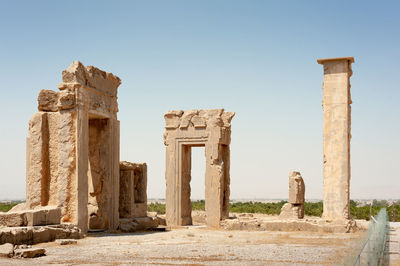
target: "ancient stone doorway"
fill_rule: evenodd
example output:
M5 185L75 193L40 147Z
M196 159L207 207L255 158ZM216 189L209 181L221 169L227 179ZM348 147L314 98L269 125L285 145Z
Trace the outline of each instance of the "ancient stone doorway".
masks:
M199 147L192 147L191 152L191 158L192 162L191 167L191 179L190 183L191 189L191 201L205 200L205 171L206 167L205 152L205 146Z
M109 223L107 218L104 214L108 211L106 206L107 200L108 188L104 186L111 174L109 168L110 149L108 140L110 135L109 120L100 118L89 118L89 131L88 152L89 150L88 159L88 229L101 229L108 228Z
M85 234L89 227L93 229L116 230L119 225L119 214L118 210L119 198L119 122L117 118L118 107L117 98L117 89L121 82L119 78L92 66L85 67L79 62L73 62L63 73L63 79L59 86L59 92L43 90L39 93L38 102L38 112L30 119L29 134L27 141L27 208L33 209L39 206L55 206L61 209L61 222L77 224Z
M205 146L206 162L205 193L206 211L206 221L208 226L213 227L219 227L220 220L227 218L229 214L230 154L229 150L230 138L230 122L234 115L232 112L226 112L222 109L209 110L170 111L165 114L166 126L166 130L164 135L165 145L167 146L166 155L166 181L167 185L166 198L166 216L168 225L192 225L191 211L190 190L191 168L191 151L192 147Z

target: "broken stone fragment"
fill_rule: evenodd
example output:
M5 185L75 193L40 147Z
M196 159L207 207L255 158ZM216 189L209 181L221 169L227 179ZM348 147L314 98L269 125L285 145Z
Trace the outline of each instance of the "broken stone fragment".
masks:
M166 124L165 128L168 129L174 129L179 127L180 123L180 118L183 114L184 112L181 110L177 111L168 111L164 116Z
M62 78L63 82L68 83L78 83L84 85L88 84L87 83L86 74L86 70L84 66L81 62L77 61L74 61L67 69L62 72Z
M62 245L77 244L77 240L75 239L57 239L56 242L57 244Z
M86 69L87 86L94 88L104 92L109 93L113 96L116 96L117 90L117 89L121 83L121 80L116 76L111 73L101 70L93 66L87 66Z
M66 90L59 92L59 97L57 105L59 110L64 110L71 109L75 107L75 93L67 90Z
M38 99L38 110L40 111L55 112L59 109L57 107L58 97L58 93L54 91L50 90L42 90L39 92Z
M14 253L16 257L27 258L33 258L37 257L44 256L46 251L45 250L44 248L30 248L26 249L18 249L14 250Z
M303 179L300 173L300 172L291 171L289 175L289 203L294 204L303 204L305 200L304 198L305 192L305 187Z
M282 210L281 208L280 218L289 219L301 219L304 217L305 187L304 182L301 176L300 172L291 171L289 175L289 202L283 205Z
M26 205L26 202L21 202L23 203L20 203L11 208L8 212L11 213L11 212L15 212L24 210L28 209Z
M230 127L231 125L230 123L233 118L235 115L235 113L233 112L223 112L221 116L222 120L224 124L224 127Z
M57 207L47 206L49 207L40 207L33 210L11 211L4 213L0 213L0 226L14 227L23 226L51 225L52 224L60 224L61 213L61 209Z
M14 253L14 245L9 243L5 243L7 244L0 245L0 257L6 257L10 258L13 257Z
M27 225L27 222L26 217L24 212L18 211L20 212L4 213L0 213L0 226L10 227L23 226Z

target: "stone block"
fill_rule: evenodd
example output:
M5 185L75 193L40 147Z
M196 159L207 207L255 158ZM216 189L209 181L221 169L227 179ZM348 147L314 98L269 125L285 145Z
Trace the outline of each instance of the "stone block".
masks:
M29 244L29 245L53 241L56 239L79 239L83 237L82 231L74 225L70 224L61 224L59 225L38 226L18 227L7 227L0 229L0 244L9 243L16 245Z
M27 225L30 226L47 225L51 225L60 224L61 214L61 209L57 207L46 207L48 208L43 208L35 210L32 210L26 211L26 215Z
M39 92L38 101L38 110L41 111L52 112L56 112L58 109L57 105L58 99L58 93L54 91L50 90L42 90Z
M147 215L147 203L135 203L134 206L135 206L134 209L134 217L146 217Z
M59 96L57 106L59 109L60 110L64 110L71 109L75 107L75 93L70 91L66 91L68 90L64 91L59 92Z
M77 244L77 240L75 239L57 239L56 242L57 244L62 245Z
M14 251L15 255L15 256L23 258L33 258L43 256L45 255L46 251L44 248L29 248L27 249L17 249Z
M19 212L5 213L0 213L0 226L9 227L25 226L27 223L26 217L24 211L17 211Z
M303 204L305 200L305 187L304 182L300 173L300 172L291 171L289 175L289 203L294 204Z
M0 257L6 257L10 258L13 257L14 253L14 245L9 243L5 243L7 244L0 245Z

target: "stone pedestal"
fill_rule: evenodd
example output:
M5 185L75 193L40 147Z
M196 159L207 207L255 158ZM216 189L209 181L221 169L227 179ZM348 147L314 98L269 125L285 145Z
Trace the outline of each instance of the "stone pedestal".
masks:
M324 69L323 94L322 107L323 105L323 144L324 182L323 205L323 218L327 220L341 220L350 218L350 201L349 197L350 183L350 160L351 118L351 111L350 78L352 74L351 64L355 61L353 57L338 58L320 59L316 62L323 65Z

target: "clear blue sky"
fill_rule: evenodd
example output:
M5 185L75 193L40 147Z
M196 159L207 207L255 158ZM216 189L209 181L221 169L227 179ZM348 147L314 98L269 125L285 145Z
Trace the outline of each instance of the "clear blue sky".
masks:
M74 60L80 60L86 65L93 65L117 75L123 80L119 90L119 119L121 123L121 160L148 162L149 172L148 197L165 197L165 148L163 144L164 114L167 110L181 109L222 108L237 113L232 122L231 169L231 198L286 198L288 193L288 173L292 170L300 170L306 183L306 198L322 198L322 110L321 106L323 70L316 62L317 58L354 56L352 84L352 165L351 198L400 198L399 152L400 148L399 66L400 58L400 2L394 1L21 1L2 0L0 6L0 79L2 119L0 126L0 198L23 198L25 194L25 141L30 117L37 109L37 97L39 90L44 88L56 90L62 71ZM204 190L204 160L201 149L194 152L192 193L195 198L203 197Z

